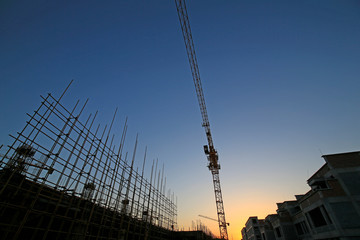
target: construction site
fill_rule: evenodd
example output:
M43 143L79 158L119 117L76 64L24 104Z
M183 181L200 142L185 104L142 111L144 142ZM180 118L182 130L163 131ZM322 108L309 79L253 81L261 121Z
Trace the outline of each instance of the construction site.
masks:
M87 103L80 107L76 104L72 109L65 108L61 103L61 97L57 99L50 94L44 98L40 106L31 116L23 130L19 132L5 154L1 159L0 179L1 183L0 198L0 230L2 234L2 239L171 239L175 239L172 234L177 227L177 208L173 193L165 192L166 184L163 171L154 160L151 164L151 179L144 179L146 159L146 154L141 169L134 169L134 162L137 145L136 141L132 155L128 157L123 151L127 126L125 122L119 145L113 142L114 135L111 131L113 122L102 129L94 125L97 114L87 116L86 121L82 122L82 113Z
M127 119L125 122L119 143L114 142L115 134L111 132L116 116L117 108L110 124L100 129L100 124L95 125L97 113L82 117L87 101L79 107L79 101L71 108L65 107L61 101L73 81L72 80L60 97L56 98L50 93L45 97L41 96L42 102L38 109L32 114L21 132L16 136L11 136L14 140L0 160L0 229L3 239L143 239L213 239L212 233L201 226L194 231L178 231L177 222L177 206L174 194L166 190L166 177L157 160L152 160L150 179L145 179L146 149L141 169L135 168L134 163L138 142L138 135L131 155L123 152L127 130ZM213 144L206 108L199 75L185 3L180 0L175 1L199 103L208 142L204 149L209 161L208 167L213 176L215 195L221 239L228 239L219 176L218 156Z
M173 240L302 239L358 239L359 191L359 158L357 133L359 114L352 108L359 102L358 59L357 43L358 15L357 8L349 3L334 2L327 4L310 1L291 3L262 1L258 3L242 1L238 2L190 1L188 10L184 0L162 1L73 1L67 2L37 0L33 2L6 1L0 14L1 50L0 69L2 73L0 131L0 240ZM201 57L207 89L202 86L196 49ZM311 190L304 190L304 175L319 169L308 181ZM295 191L306 193L274 206L268 203L293 197ZM327 163L320 168L317 151L312 152L315 145ZM207 106L213 107L214 118L210 120ZM74 80L81 86L72 93ZM193 17L194 41L189 16ZM134 122L136 130L127 127ZM119 123L120 114L127 116ZM342 154L322 154L335 151ZM224 162L220 162L218 148ZM88 97L95 98L91 104ZM220 171L223 177L220 185Z

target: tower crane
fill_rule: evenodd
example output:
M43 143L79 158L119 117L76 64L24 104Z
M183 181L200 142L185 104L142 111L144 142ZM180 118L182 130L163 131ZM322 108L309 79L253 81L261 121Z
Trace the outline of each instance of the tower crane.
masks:
M197 215L200 217L204 218L215 221L219 221L218 220L213 218L202 215ZM227 223L228 227L230 224L231 223Z
M227 225L225 218L225 214L220 183L219 173L220 165L218 161L218 154L214 146L209 123L205 100L202 88L195 50L190 27L186 6L184 0L175 0L178 15L186 48L187 53L189 62L196 91L198 101L202 117L202 126L204 127L208 143L209 144L204 146L204 151L207 157L208 161L208 167L212 174L215 196L217 211L219 228L220 232L220 238L228 240Z

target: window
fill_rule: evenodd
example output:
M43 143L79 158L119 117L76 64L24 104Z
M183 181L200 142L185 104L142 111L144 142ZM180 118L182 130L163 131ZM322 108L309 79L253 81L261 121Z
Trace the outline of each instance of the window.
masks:
M276 228L275 229L275 230L277 237L281 237L282 236L281 233L280 228L278 227Z
M326 181L319 181L317 185L319 189L328 189L328 186Z
M295 225L296 230L298 235L302 235L309 232L309 231L305 222L306 221L302 221L296 224Z
M322 226L327 225L326 221L319 207L318 207L314 209L310 211L309 210L309 214L313 223L315 227L319 227Z
M304 233L308 233L309 231L309 230L305 222L306 221L304 221L300 222L301 225L304 232Z
M296 230L298 235L303 235L304 233L303 229L302 228L300 223L296 223L298 224L295 224Z
M316 182L312 183L311 187L312 187L313 190L316 190L329 189L329 187L326 180L317 180Z

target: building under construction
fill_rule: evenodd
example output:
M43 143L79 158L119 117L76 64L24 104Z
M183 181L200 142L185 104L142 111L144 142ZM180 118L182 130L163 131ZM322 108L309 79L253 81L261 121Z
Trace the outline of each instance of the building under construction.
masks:
M123 151L127 128L126 121L124 126L119 144L114 144L114 136L111 131L115 116L110 125L102 128L95 124L97 114L82 116L87 102L81 106L77 103L70 109L65 107L61 101L66 91L58 99L49 94L42 98L42 102L39 107L29 118L25 127L17 136L11 136L14 140L0 159L0 225L1 239L60 239L172 239L177 228L177 208L174 194L166 190L166 180L163 168L157 166L157 161L152 161L150 180L144 177L146 154L146 150L141 169L135 169L134 162L137 145L137 138L130 159Z

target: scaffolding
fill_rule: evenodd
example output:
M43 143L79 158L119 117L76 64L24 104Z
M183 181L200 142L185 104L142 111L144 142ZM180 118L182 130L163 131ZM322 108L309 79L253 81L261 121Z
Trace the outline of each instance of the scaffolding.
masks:
M145 239L169 239L172 233L177 227L177 208L174 194L166 190L166 178L164 178L164 167L160 168L156 159L152 161L150 180L145 178L146 149L141 170L133 168L137 150L138 136L135 142L131 160L128 160L128 154L123 151L127 130L127 121L125 121L119 145L114 143L114 135L111 131L115 120L116 110L110 125L103 128L95 124L97 113L91 114L83 119L83 113L88 101L79 107L79 101L70 109L66 108L61 101L71 83L58 99L49 93L46 97L41 96L42 101L39 107L29 118L24 129L15 136L10 135L14 140L0 160L0 230L3 239Z

